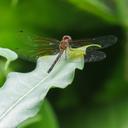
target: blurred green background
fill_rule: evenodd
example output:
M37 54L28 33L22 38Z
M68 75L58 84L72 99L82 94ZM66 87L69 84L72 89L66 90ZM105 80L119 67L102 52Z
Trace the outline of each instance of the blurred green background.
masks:
M25 50L21 50L21 54L28 54L27 50L25 40L23 40L17 35L17 31L24 30L30 33L34 33L38 35L42 35L47 37L51 37L59 39L65 34L71 35L73 39L79 39L89 37L94 37L111 34L118 37L118 41L116 45L104 50L107 54L107 58L103 61L89 64L85 64L85 67L83 71L76 71L74 82L64 90L56 89L52 89L47 96L47 98L42 105L41 109L37 116L24 122L20 127L23 128L92 128L128 128L128 58L128 0L0 0L0 47L4 47L9 48L17 52L17 47ZM10 65L8 72L13 71L28 72L35 68L35 63L30 62L26 60L19 59ZM7 71L6 73L3 68L5 59L0 58L0 85L2 86L6 78Z

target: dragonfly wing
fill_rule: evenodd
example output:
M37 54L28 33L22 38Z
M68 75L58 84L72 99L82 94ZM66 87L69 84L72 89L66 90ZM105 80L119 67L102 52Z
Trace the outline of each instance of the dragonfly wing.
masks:
M20 58L25 59L31 61L36 61L38 57L39 58L41 56L53 54L57 54L55 53L59 52L59 40L49 38L39 37L41 36L30 35L23 32L19 32L17 37L19 41L19 42L23 44L24 48L17 47L15 51L17 52Z
M96 62L100 61L106 58L106 54L104 52L98 51L94 51L87 53L85 56L85 63Z
M71 43L70 41L71 47L78 47L86 45L95 44L97 44L101 46L101 48L106 48L110 46L115 44L117 41L117 37L116 37L112 35L107 35L109 36L103 36L90 39L80 40L71 41ZM96 49L101 49L98 47L94 47L92 46L91 50Z

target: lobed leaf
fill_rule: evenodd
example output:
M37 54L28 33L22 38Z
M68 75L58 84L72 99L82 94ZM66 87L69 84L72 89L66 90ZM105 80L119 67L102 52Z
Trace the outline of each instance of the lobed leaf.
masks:
M37 65L34 71L27 73L21 73L15 72L9 73L9 74L6 81L4 85L0 90L0 127L12 128L17 126L21 123L27 119L36 115L39 110L40 103L42 102L49 90L49 89L53 87L64 88L72 82L74 77L75 71L75 69L83 69L84 65L84 52L88 46L84 47L83 47L70 51L69 49L68 53L70 54L69 58L65 59L65 52L62 56L54 68L50 73L47 73L47 72L51 65L54 61L57 55L47 56L42 57L38 59L37 64Z

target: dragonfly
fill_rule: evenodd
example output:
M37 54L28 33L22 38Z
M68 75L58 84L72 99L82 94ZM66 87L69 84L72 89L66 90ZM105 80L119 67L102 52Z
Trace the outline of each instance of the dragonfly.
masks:
M106 48L110 46L115 44L117 41L117 37L112 35L110 35L98 37L87 39L76 40L72 40L71 36L67 35L64 35L61 40L59 40L51 38L47 38L40 36L39 36L33 38L28 36L29 40L31 40L33 46L32 47L28 47L31 49L27 51L30 52L28 59L33 60L35 60L40 57L46 55L55 54L59 53L58 54L52 65L49 68L47 72L50 73L58 61L61 57L64 52L65 52L67 48L76 48L88 45L95 44L102 46L100 47L92 46L88 48L87 49L85 57L85 62L95 62L103 60L105 57L106 59L106 54L104 52L100 51L97 50L100 49ZM21 33L23 32L22 30ZM31 44L29 45L31 46Z

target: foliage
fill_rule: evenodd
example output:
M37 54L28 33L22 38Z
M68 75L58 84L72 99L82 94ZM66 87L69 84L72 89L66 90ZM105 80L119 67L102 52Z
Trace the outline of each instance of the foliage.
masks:
M117 126L119 128L128 127L127 124L127 110L128 70L128 7L127 0L116 0L112 1L108 0L69 0L65 1L55 0L54 1L48 0L30 0L12 0L10 3L10 0L0 0L0 15L1 19L0 24L0 46L9 48L15 51L18 45L20 48L24 49L26 48L24 40L18 39L15 35L16 31L24 30L28 32L36 34L60 39L65 34L71 35L73 39L92 37L101 35L112 34L118 36L118 44L106 50L107 54L107 59L101 62L93 64L86 64L84 72L76 72L75 80L70 87L62 91L56 89L52 90L48 96L48 98L55 110L55 112L59 120L60 127L81 128L88 127L86 128L106 127L113 128ZM10 68L19 71L27 71L33 69L34 64L29 62L19 60L12 64ZM0 76L0 83L4 82L4 74ZM43 123L34 123L39 127L43 126ZM43 113L49 113L49 109L45 109ZM51 112L51 118L55 118ZM52 121L49 118L49 125ZM26 55L27 51L25 49L24 52ZM50 126L46 128L52 128Z

